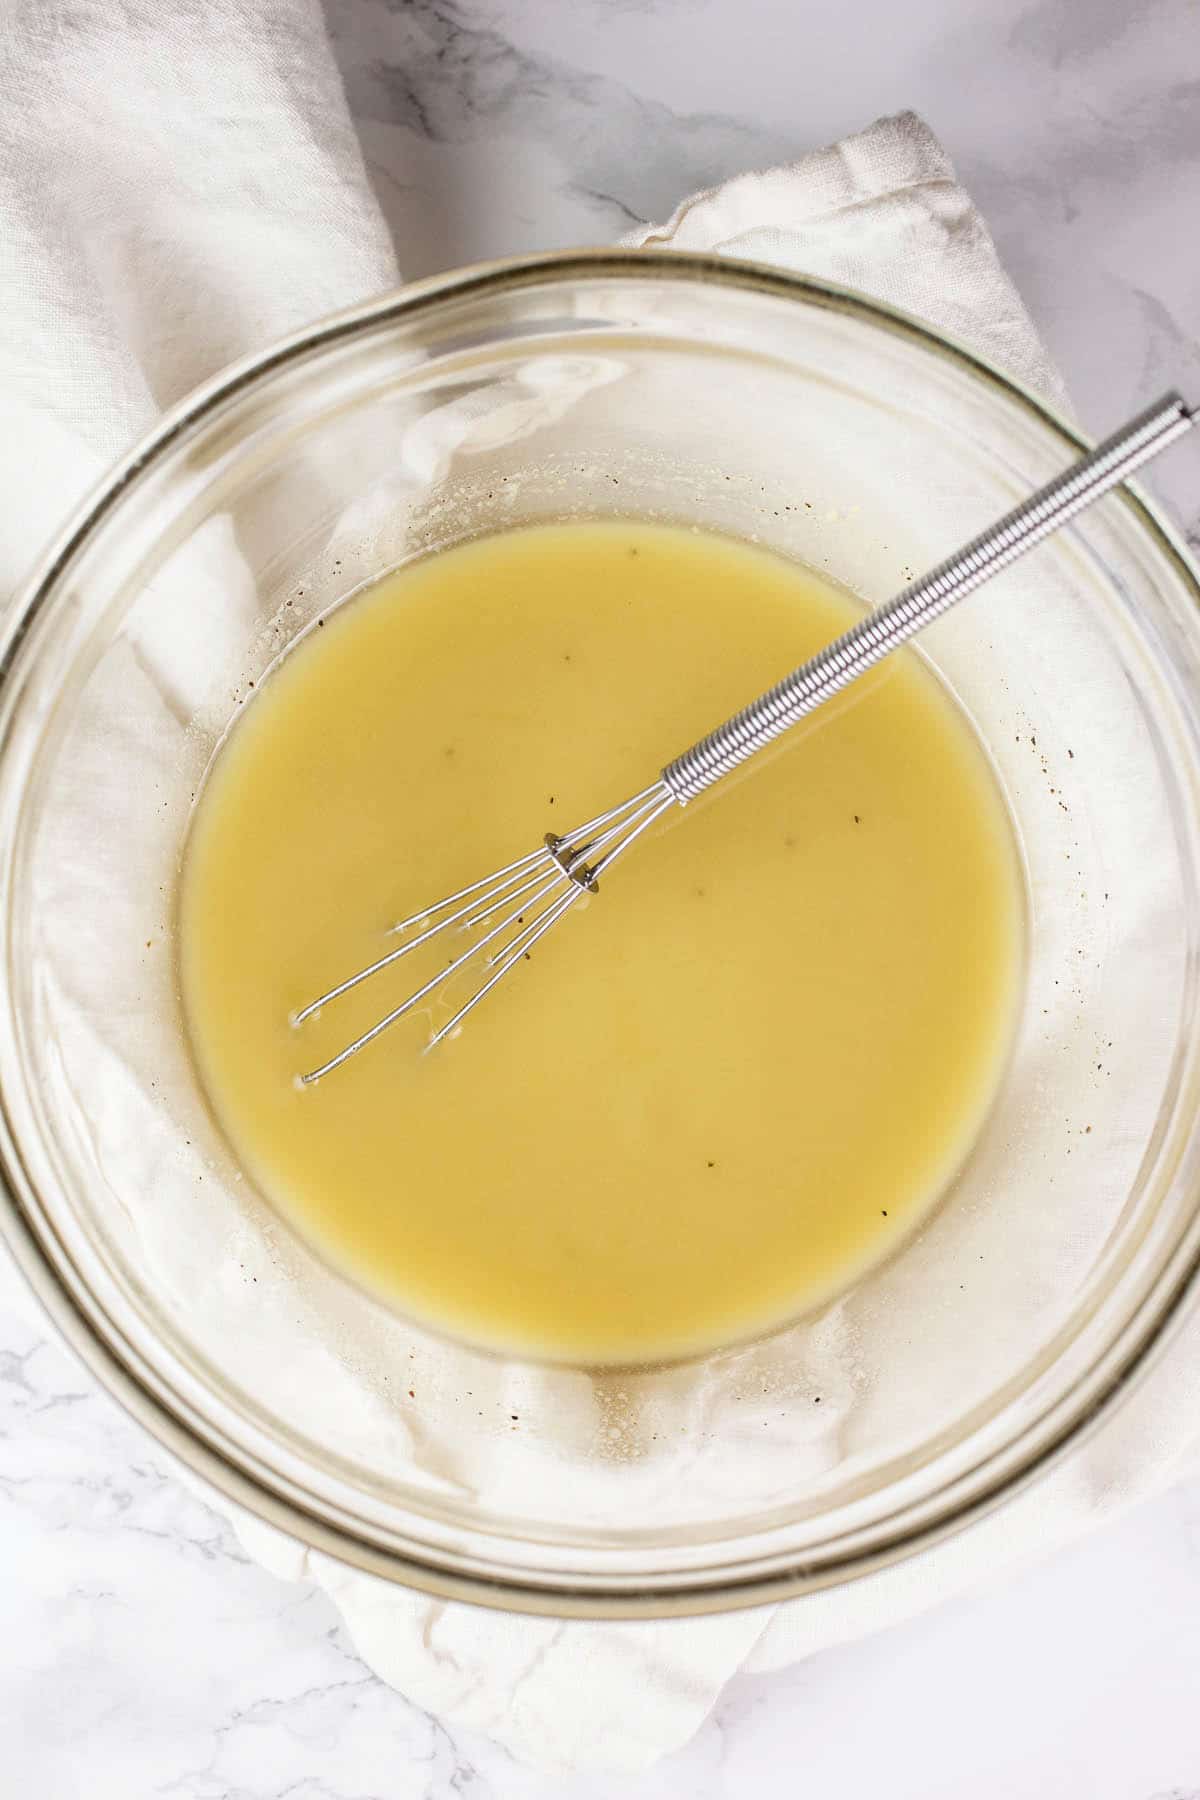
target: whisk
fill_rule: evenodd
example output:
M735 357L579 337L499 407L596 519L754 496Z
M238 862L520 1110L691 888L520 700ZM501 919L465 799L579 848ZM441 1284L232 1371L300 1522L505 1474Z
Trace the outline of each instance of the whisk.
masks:
M442 969L338 1053L299 1079L312 1086L350 1060L407 1014L430 1001L472 961L484 978L428 1042L427 1049L446 1039L585 894L596 894L601 879L670 808L688 804L911 638L967 594L1062 525L1189 429L1197 415L1172 391L1067 468L954 554L871 613L753 702L666 765L655 781L631 798L565 833L548 832L539 848L395 925L400 944L293 1014L296 1028L356 987L448 930L468 934L469 944Z

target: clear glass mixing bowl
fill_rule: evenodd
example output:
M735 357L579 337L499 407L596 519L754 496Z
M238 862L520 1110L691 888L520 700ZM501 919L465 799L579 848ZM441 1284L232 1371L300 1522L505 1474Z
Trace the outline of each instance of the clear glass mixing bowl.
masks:
M947 1200L902 1251L827 1309L767 1341L668 1369L594 1372L508 1363L436 1339L389 1313L329 1270L251 1192L207 1115L182 1040L172 940L174 891L190 802L216 741L254 682L305 624L368 577L428 549L524 520L619 513L693 522L774 546L878 602L1062 465L1081 440L1014 384L917 324L847 293L750 266L669 255L602 253L496 266L420 285L317 326L199 391L117 470L69 528L16 608L4 645L0 787L5 983L0 1018L4 1230L38 1291L90 1364L145 1424L217 1488L299 1538L380 1574L446 1595L565 1614L663 1613L731 1606L840 1580L908 1553L992 1503L1051 1456L1129 1379L1183 1301L1198 1260L1196 975L1200 653L1196 573L1163 523L1132 493L1113 497L933 629L923 646L989 745L1022 839L1030 896L1029 969L1013 1064L983 1137Z

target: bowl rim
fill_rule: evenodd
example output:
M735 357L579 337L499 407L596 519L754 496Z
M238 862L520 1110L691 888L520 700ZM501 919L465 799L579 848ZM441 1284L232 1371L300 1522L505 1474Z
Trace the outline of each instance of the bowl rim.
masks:
M353 1567L446 1600L557 1617L634 1619L715 1613L787 1599L879 1571L952 1535L1030 1484L1096 1425L1162 1355L1200 1281L1200 1216L1101 1357L1039 1417L932 1499L916 1503L917 1522L894 1516L873 1529L875 1546L746 1573L734 1566L664 1577L624 1577L582 1582L466 1569L432 1549L427 1556L382 1546L332 1506L316 1512L282 1476L223 1446L218 1432L184 1416L192 1411L130 1345L90 1292L40 1207L11 1126L7 1098L0 1087L0 1235L45 1313L97 1381L181 1464L181 1471L286 1535ZM296 361L380 326L415 320L452 302L579 281L648 279L752 292L839 312L935 353L1017 404L1052 432L1072 456L1093 447L1062 413L975 350L908 313L843 286L745 260L666 249L594 249L500 259L427 278L326 317L231 365L192 391L117 463L75 510L18 591L0 634L0 757L6 737L14 683L31 629L94 534L177 443L232 399ZM1139 489L1125 483L1115 494L1180 577L1200 612L1200 574L1180 536Z

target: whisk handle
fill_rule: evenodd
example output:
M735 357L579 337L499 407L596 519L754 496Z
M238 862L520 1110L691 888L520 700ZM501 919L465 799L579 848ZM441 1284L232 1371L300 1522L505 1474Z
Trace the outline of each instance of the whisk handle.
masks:
M1181 397L1172 391L1067 468L951 556L866 617L664 768L661 778L680 805L695 798L871 668L973 590L1104 494L1190 427L1195 417Z

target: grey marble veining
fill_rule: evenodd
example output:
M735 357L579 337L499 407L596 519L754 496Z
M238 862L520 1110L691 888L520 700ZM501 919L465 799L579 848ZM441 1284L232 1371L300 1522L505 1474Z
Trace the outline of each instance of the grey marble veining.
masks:
M737 1679L691 1746L642 1780L554 1780L517 1768L494 1745L447 1732L368 1673L321 1594L278 1582L247 1559L223 1520L178 1481L166 1458L29 1318L10 1271L0 1269L0 1796L17 1800L284 1800L725 1800L796 1791L846 1800L1199 1800L1200 1780L1200 1482L1188 1483L1044 1565L912 1623L779 1675ZM635 222L667 215L684 194L744 169L790 158L906 105L921 111L946 143L1069 381L1082 420L1098 430L1172 381L1200 396L1200 248L1193 227L1200 187L1200 11L1195 0L927 0L801 5L782 0L326 0L330 30L373 182L410 276L497 253L609 240ZM1200 542L1200 470L1180 460L1160 483Z
M329 26L373 180L408 275L515 251L607 241L636 222L665 217L683 195L746 169L787 160L906 105L922 113L947 145L1070 384L1082 420L1099 432L1173 380L1200 387L1200 262L1183 222L1200 197L1200 20L1193 0L1032 0L925 0L899 14L878 0L856 8L784 5L783 0L588 0L564 6L535 0L328 0ZM1154 477L1193 530L1200 529L1200 455Z

